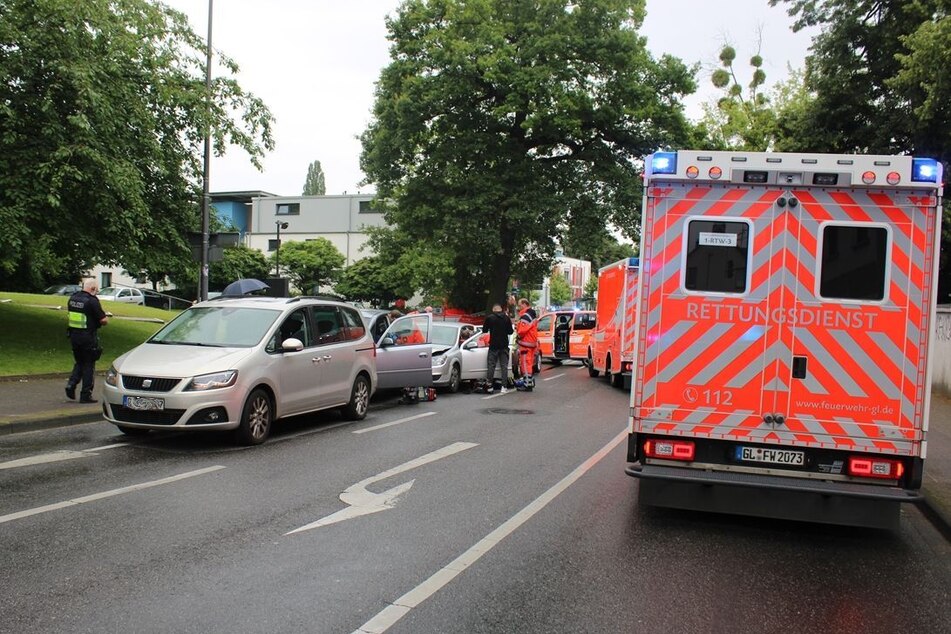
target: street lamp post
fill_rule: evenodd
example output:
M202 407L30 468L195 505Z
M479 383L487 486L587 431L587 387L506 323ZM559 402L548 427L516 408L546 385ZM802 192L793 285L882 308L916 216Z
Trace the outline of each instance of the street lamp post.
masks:
M281 241L281 229L288 229L288 223L278 220L275 221L277 230L276 249L275 259L276 263L276 272L275 277L280 278L280 260L279 260Z
M208 33L207 38L205 90L205 120L202 186L203 191L201 205L201 231L202 235L200 272L199 277L199 299L204 302L208 297L210 228L209 191L211 140L211 81L213 0L208 1Z

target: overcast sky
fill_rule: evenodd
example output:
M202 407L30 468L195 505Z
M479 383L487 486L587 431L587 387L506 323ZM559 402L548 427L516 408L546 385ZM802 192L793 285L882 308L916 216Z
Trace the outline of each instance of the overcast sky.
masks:
M360 187L359 136L369 122L375 81L389 60L384 19L401 4L397 0L220 0L214 4L212 45L232 58L240 65L239 84L264 100L274 114L276 149L264 158L264 172L256 171L243 151L232 147L226 156L211 161L211 191L260 190L287 196L300 195L309 163L319 159L324 169L328 194L371 192L373 187ZM647 0L648 15L642 31L654 56L668 53L704 67L698 78L699 92L687 100L688 114L696 119L701 113L699 104L716 93L708 80L721 46L727 41L737 49L740 71L747 72L746 60L760 48L768 83L787 77L787 66L801 68L810 43L809 35L790 31L790 20L782 7L769 8L767 0ZM208 3L204 0L163 0L167 4L187 14L195 31L204 37L207 32Z

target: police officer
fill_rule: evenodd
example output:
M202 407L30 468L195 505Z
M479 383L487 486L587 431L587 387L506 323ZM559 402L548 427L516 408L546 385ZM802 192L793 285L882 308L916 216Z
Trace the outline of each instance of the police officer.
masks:
M101 353L98 335L98 329L109 322L96 295L99 289L98 284L94 279L84 281L83 290L73 293L68 302L68 326L67 331L72 347L75 363L65 389L68 398L75 399L75 388L82 381L82 388L80 398L80 403L96 403L92 396L94 381L94 366Z

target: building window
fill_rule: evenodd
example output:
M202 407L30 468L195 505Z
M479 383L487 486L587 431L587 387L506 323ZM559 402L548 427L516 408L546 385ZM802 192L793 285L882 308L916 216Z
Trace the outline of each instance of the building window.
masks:
M100 287L104 288L112 286L112 272L101 272Z
M276 206L276 215L300 215L300 203L278 203Z
M835 299L881 301L885 296L886 269L888 262L888 231L885 227L828 225L822 231L822 252L819 276L820 284L819 293L822 298Z
M276 251L280 242L278 239L269 239L268 242L268 251L271 252Z
M364 200L358 202L359 208L359 213L381 213L381 211L373 206L373 200Z

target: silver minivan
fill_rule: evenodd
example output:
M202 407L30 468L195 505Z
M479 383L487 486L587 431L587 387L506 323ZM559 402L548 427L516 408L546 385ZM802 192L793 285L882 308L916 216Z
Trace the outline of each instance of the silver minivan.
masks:
M276 419L325 409L340 408L347 419L358 420L365 418L371 395L378 389L424 384L408 382L430 377L430 356L386 354L379 374L376 346L358 310L344 303L318 298L245 297L217 298L189 307L144 343L116 359L107 374L103 388L103 414L125 434L138 435L153 430L233 430L242 444L259 444L267 438ZM421 326L428 337L428 322Z

